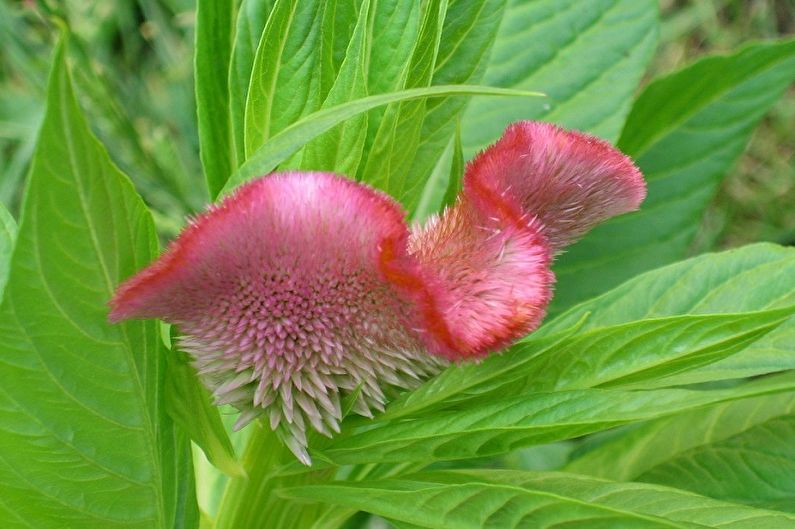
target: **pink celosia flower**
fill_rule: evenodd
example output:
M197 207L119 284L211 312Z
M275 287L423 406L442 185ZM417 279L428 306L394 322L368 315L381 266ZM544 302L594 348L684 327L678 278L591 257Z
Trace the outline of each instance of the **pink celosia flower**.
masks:
M309 463L306 434L309 427L327 435L339 430L341 393L360 389L353 409L364 416L384 407L386 387L410 388L441 369L447 361L481 357L502 348L539 326L551 295L554 278L549 266L553 255L603 219L637 208L646 193L642 177L630 160L602 140L542 123L522 122L510 126L502 138L468 164L462 192L453 206L411 233L400 208L389 196L334 174L291 172L271 175L248 183L193 222L157 261L121 286L111 302L110 320L157 317L180 326L182 348L192 355L200 376L220 404L229 403L241 411L238 427L261 415L304 463Z

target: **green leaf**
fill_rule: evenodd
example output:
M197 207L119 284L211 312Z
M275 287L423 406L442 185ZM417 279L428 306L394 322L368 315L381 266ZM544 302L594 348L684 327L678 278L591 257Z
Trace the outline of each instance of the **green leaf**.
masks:
M424 463L501 455L522 447L569 439L626 424L661 417L711 404L770 393L795 390L795 377L787 375L724 390L687 390L675 389L644 391L631 391L611 389L591 389L550 392L518 392L509 397L496 397L468 404L454 411L438 412L420 419L408 421L383 421L378 419L367 424L359 431L337 437L318 454L321 459L336 465L412 461Z
M795 505L795 445L791 442L795 428L795 391L782 394L761 396L723 403L661 419L650 421L605 441L592 450L582 453L567 465L566 470L611 479L649 482L679 487L716 498L792 511Z
M431 215L438 212L444 207L452 205L461 191L465 166L462 149L459 124L456 128L453 139L439 158L425 185L418 204L414 210L412 220L416 222L421 223Z
M0 418L4 427L0 431L0 518L12 527L60 528L64 527L153 528L196 527L198 523L188 439L176 429L164 410L161 393L164 382L165 360L156 322L131 322L119 325L108 325L106 304L118 284L157 255L157 241L151 217L127 178L112 164L106 151L91 133L75 99L61 43L56 47L47 96L47 108L32 166L6 292L0 311Z
M724 315L690 315L642 320L606 327L573 330L567 335L538 336L518 343L502 354L489 357L476 366L453 366L407 395L399 398L386 409L386 419L435 412L440 409L472 405L476 401L483 401L518 392L581 389L600 386L648 387L667 375L687 371L730 356L765 336L790 318L795 307L785 309Z
M550 322L500 355L492 355L478 364L454 365L411 392L401 395L388 406L384 417L390 419L424 413L480 396L501 395L527 386L534 389L579 388L609 383L631 384L633 376L646 387L745 377L795 368L795 318L786 316L787 310L778 316L754 312L795 305L795 249L768 244L759 244L717 254L709 254L644 274L601 296L574 308ZM731 327L744 321L745 330ZM708 329L718 334L698 336ZM770 325L761 322L770 317Z
M504 529L521 528L547 529L566 527L582 529L672 529L720 528L743 529L787 529L795 525L795 516L718 501L675 489L647 484L613 482L571 474L486 470L479 470L427 472L390 480L297 487L283 490L282 495L292 498L326 502L363 510L423 528L444 529L452 528L461 529L491 527Z
M307 113L317 110L322 100L320 92L320 77L316 75L321 59L321 27L323 2L312 0L297 2L290 0L276 0L258 45L252 69L245 110L244 144L247 157L262 146L265 141Z
M715 254L707 254L643 274L596 298L575 307L542 327L537 333L552 335L570 327L588 316L582 331L649 318L658 318L681 314L713 314L763 310L795 304L795 249L763 243ZM795 317L791 319L729 358L701 368L661 380L659 384L674 385L746 377L795 368Z
M242 0L239 7L234 36L229 75L229 85L230 95L229 99L236 158L241 162L245 160L244 121L246 103L256 51L267 21L276 0Z
M654 50L658 34L657 2L653 0L598 0L586 2L575 0L509 0L483 81L488 85L539 90L549 95L548 99L532 101L500 101L492 99L479 99L470 103L463 117L463 143L467 157L496 140L508 123L522 119L544 120L587 131L612 141L617 138L631 103L631 97Z
M458 86L452 85L412 89L372 96L344 103L331 108L320 110L299 120L272 137L255 152L251 154L244 164L231 177L222 191L226 193L248 180L255 177L267 174L308 142L345 120L376 107L393 102L432 97L455 95L471 95L538 96L538 93L478 86Z
M374 13L373 17L372 42L370 53L370 65L368 73L368 90L371 95L393 92L404 88L409 65L417 40L421 22L422 2L407 2L400 0L378 0L373 7ZM372 122L379 123L379 119Z
M201 161L203 165L208 188L212 197L216 195L237 166L234 149L230 108L229 80L226 74L229 70L233 37L235 4L234 0L198 0L196 11L196 37L194 63L196 100Z
M555 268L558 279L552 312L597 294L643 271L677 261L686 256L704 211L714 195L721 180L742 152L759 120L795 78L795 40L751 45L732 55L705 58L680 71L651 83L636 101L618 144L619 148L634 158L647 179L649 194L640 211L616 218L597 228L582 241L569 249Z
M175 423L179 425L202 450L210 463L228 475L233 476L243 475L244 471L235 456L235 452L220 416L219 409L215 405L209 392L200 382L196 371L185 354L175 349L167 356L167 381L165 389L165 400L167 411Z
M426 175L412 175L409 171L415 153L419 145L422 125L426 109L426 99L396 102L388 106L380 122L372 144L368 150L366 160L357 178L386 192L401 202L410 211L419 197ZM423 19L415 44L411 58L407 65L407 73L402 88L409 89L429 86L432 80L447 7L447 0L428 0Z
M8 275L10 262L17 231L16 223L14 219L4 206L0 203L0 301L2 301L3 293L6 283Z
M308 143L299 155L301 160L299 166L303 169L330 171L354 176L361 159L367 132L367 114L360 114L345 121ZM366 56L368 52L366 39L370 0L365 0L361 5L359 17L338 74L321 108L326 109L353 100L367 96L367 85Z
M506 0L458 0L449 3L432 84L478 84L483 78L491 49L503 16ZM411 167L408 172L421 182L428 179L413 215L416 220L422 220L430 213L436 213L442 205L441 196L434 193L434 189L444 189L449 177L438 181L431 178L451 139L458 142L455 146L460 149L460 117L468 101L461 98L448 98L428 101L420 135L420 142ZM456 162L464 155L456 152L453 157Z

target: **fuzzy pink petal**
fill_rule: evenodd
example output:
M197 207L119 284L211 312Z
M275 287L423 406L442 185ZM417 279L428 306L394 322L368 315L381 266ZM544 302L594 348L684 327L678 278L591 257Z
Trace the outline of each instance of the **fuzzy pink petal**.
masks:
M414 233L410 242L411 254L427 272L434 275L445 327L457 330L445 340L430 341L431 351L453 360L481 357L503 348L534 329L540 324L551 296L554 277L550 269L551 253L538 222L514 222L491 210L484 211L464 195L455 205Z
M526 121L510 125L500 139L470 162L466 171L464 183L465 192L474 200L480 202L487 196L486 210L492 206L496 196L501 210L517 218L524 215L537 216L544 225L544 232L554 252L573 242L597 224L613 216L637 209L646 195L645 184L641 174L631 160L605 141L583 133L565 130L552 124Z
M301 460L308 462L305 433L308 426L327 434L336 429L341 418L339 392L363 388L355 409L364 415L385 403L380 383L408 387L442 367L440 362L427 353L420 336L413 330L417 323L412 301L404 299L385 276L385 268L416 269L406 255L408 232L401 208L386 195L336 175L324 173L281 173L253 181L194 221L157 261L121 286L111 302L110 320L156 317L178 325L183 335L182 348L192 354L198 371L219 402L232 404L242 411L240 425L266 412L271 424Z

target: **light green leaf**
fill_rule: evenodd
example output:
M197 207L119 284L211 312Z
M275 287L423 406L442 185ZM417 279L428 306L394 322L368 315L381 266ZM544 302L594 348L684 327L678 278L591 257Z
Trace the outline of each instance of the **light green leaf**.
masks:
M196 371L185 354L173 348L167 356L167 381L165 389L165 402L168 413L173 419L203 451L209 462L228 475L233 476L243 475L244 471L235 456L235 452L219 413L219 409L215 405L209 392L200 382Z
M61 528L65 527L148 528L196 527L198 523L188 439L176 429L163 409L161 393L164 382L165 360L155 321L108 325L106 304L118 284L157 255L157 240L150 215L127 178L111 162L105 149L93 136L77 104L65 64L63 41L56 50L48 87L47 108L33 162L8 283L0 312L0 420L4 426L0 430L0 517L7 527Z
M569 249L555 268L558 279L553 312L599 293L643 271L670 263L685 257L704 211L715 193L721 180L742 152L759 120L795 78L795 40L751 45L732 55L705 58L685 69L651 83L636 101L618 144L619 148L634 158L647 179L649 194L640 211L616 218L597 228L582 241Z
M411 392L401 395L387 407L385 418L410 416L481 395L503 395L508 391L527 386L536 389L586 387L608 383L630 383L630 376L640 377L644 387L662 386L748 376L795 368L795 319L782 314L778 324L763 325L753 332L754 312L795 305L795 249L768 244L759 244L736 250L703 256L647 273L556 318L500 355L491 355L480 363L452 366ZM733 333L731 326L743 320L751 326L726 343L716 334L713 349L696 334L699 330L724 328L727 337ZM735 322L733 314L743 314Z
M10 262L17 231L16 223L14 219L4 206L0 203L0 301L2 301L3 293L8 275Z
M404 88L409 65L421 25L422 2L406 2L402 0L378 0L373 7L374 11L372 34L372 44L370 52L370 65L368 73L368 90L371 95L393 92Z
M338 125L307 144L299 155L300 159L300 168L314 170L333 171L341 174L354 175L359 165L361 159L367 132L367 114L363 113L349 119ZM353 100L367 96L367 83L366 56L368 52L366 39L369 14L369 0L365 0L361 5L359 17L338 74L321 108L329 108ZM330 18L333 23L337 19Z
M196 11L196 34L194 64L196 100L201 161L203 165L208 188L212 197L216 195L237 166L234 149L230 108L230 100L229 81L226 73L229 69L233 37L235 2L231 0L198 0Z
M432 84L472 84L481 82L503 14L507 0L457 0L449 3ZM428 101L420 135L420 143L408 173L421 182L427 179L422 195L417 206L413 213L415 220L422 220L430 213L436 213L442 205L441 195L433 193L437 189L445 189L448 180L446 171L434 171L451 139L458 133L457 145L460 149L460 116L468 101L459 97ZM443 179L434 179L430 176L445 175ZM457 164L458 159L462 154L453 153Z
M377 419L364 425L361 430L337 437L317 453L320 460L338 465L413 461L425 463L500 455L522 447L569 439L626 424L665 416L715 403L740 399L763 394L795 390L795 376L786 375L723 390L689 390L675 389L644 391L631 391L611 389L591 389L550 392L518 392L502 398L495 396L487 400L468 404L454 411L438 412L423 418L409 421L385 421Z
M544 529L575 527L579 529L702 529L709 528L732 529L787 529L793 527L795 516L718 501L675 489L648 484L612 482L573 474L525 472L492 470L427 472L390 480L299 487L283 490L282 495L292 498L326 502L363 510L423 528L442 529L479 529L485 527L505 529L523 528Z
M539 90L549 95L548 99L531 101L500 101L492 99L480 99L471 102L463 116L463 142L467 158L497 139L508 123L522 119L544 120L587 131L612 141L617 138L631 104L632 95L654 50L658 35L657 2L653 0L510 0L500 27L483 82L488 85Z
M462 150L459 124L455 130L455 134L447 148L443 151L431 173L424 188L418 204L414 210L412 221L421 223L431 215L440 211L444 207L452 205L455 201L462 187L465 164Z
M236 158L240 163L245 159L244 124L245 109L248 92L256 51L267 21L276 0L242 0L239 7L235 30L229 74L229 85L230 95L229 99Z
M328 109L320 110L299 120L272 137L246 160L246 161L228 181L221 193L226 193L253 177L264 175L272 171L282 162L308 142L345 120L376 107L398 101L453 95L468 95L537 96L541 94L515 90L466 85L458 86L451 85L412 89L372 96L344 103Z
M290 0L276 0L260 39L252 68L245 109L244 130L245 154L249 156L271 137L306 114L318 109L322 101L320 90L320 76L316 75L321 61L321 26L324 3L317 0L297 2Z
M366 160L357 176L360 180L386 192L397 199L411 212L416 203L427 175L414 175L409 172L414 155L419 145L422 125L426 110L426 99L396 102L387 107L366 155ZM431 84L448 4L447 0L429 0L426 5L423 19L410 60L406 66L407 72L402 88L408 89L426 87Z
M757 244L716 254L704 255L646 273L596 298L575 307L542 327L538 332L542 334L554 334L570 327L588 315L582 330L594 329L649 318L657 318L680 314L711 314L763 310L795 304L795 249L768 244ZM660 385L675 385L745 377L795 368L795 317L731 357L698 369L660 380Z
M792 511L795 506L795 445L791 442L795 425L795 391L782 394L761 396L723 403L648 422L608 439L594 448L578 455L566 466L566 470L611 479L650 482L679 487L717 498Z

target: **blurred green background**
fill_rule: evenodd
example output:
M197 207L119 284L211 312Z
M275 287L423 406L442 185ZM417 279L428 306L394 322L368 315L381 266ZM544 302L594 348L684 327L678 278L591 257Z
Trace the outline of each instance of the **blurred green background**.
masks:
M167 240L178 231L187 215L202 209L207 200L199 163L192 75L194 15L194 0L30 0L24 1L0 0L0 200L17 216L25 173L34 147L37 126L41 115L50 52L56 33L53 17L68 20L73 33L70 55L81 101L96 131L111 152L111 156L132 179L152 209L161 235ZM759 126L744 155L728 175L704 220L693 252L763 240L795 244L795 165L795 88L791 88ZM662 31L657 53L647 72L646 81L677 69L706 54L728 52L752 40L775 38L795 33L795 0L660 0Z

